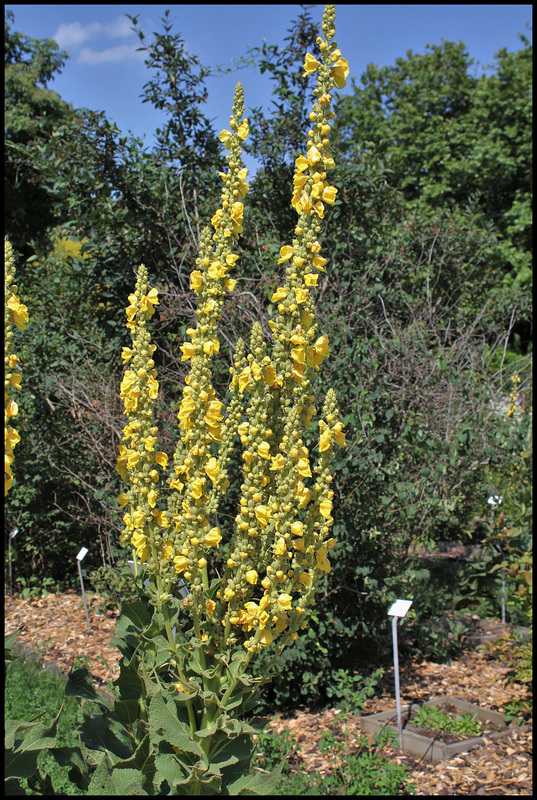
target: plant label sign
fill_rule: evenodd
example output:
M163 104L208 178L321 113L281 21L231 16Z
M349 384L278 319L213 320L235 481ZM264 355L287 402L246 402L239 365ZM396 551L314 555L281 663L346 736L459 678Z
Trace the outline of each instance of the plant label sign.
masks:
M388 615L394 616L400 618L404 618L410 607L412 605L412 601L400 599L397 599L392 605L388 611Z
M81 562L88 552L88 549L84 547L83 546L77 555L76 558L76 559Z

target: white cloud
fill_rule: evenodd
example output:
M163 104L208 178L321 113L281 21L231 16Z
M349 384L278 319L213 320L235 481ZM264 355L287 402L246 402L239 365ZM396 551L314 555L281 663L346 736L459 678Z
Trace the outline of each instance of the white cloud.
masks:
M135 47L127 45L119 45L100 51L94 50L88 47L82 48L78 57L77 62L83 64L96 65L108 63L116 63L134 59L144 58L143 54L136 51Z
M56 32L52 37L58 44L62 48L71 48L96 37L115 38L121 38L134 35L131 29L132 23L126 16L123 15L109 22L103 23L98 22L84 23L79 22L63 23L59 26Z

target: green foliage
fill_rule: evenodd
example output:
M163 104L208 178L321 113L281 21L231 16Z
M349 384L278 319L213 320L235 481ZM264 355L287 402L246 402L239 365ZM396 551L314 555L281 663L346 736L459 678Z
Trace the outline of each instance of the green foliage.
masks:
M337 670L332 670L332 683L327 688L326 692L327 696L332 703L336 702L339 708L344 708L346 714L350 713L359 714L362 710L365 704L366 699L373 696L379 680L384 673L384 669L377 669L369 676L364 679L361 675L351 674L348 670L341 669Z
M532 694L533 660L533 651L532 630L528 631L528 636L522 638L515 627L511 634L499 639L491 645L490 650L510 667L509 671L505 677L505 685L519 684L523 686L521 694L505 705L507 720L515 720L519 722L525 722L531 720L533 707Z
M89 579L95 592L101 596L102 600L96 605L100 611L118 609L123 601L132 602L136 596L136 591L132 581L132 570L125 559L120 558L113 567L101 566L90 573Z
M415 785L408 781L408 769L403 765L394 763L388 760L381 750L393 737L385 731L374 735L371 746L365 734L359 734L352 752L349 748L347 738L341 740L331 732L323 731L322 738L319 747L321 752L334 758L337 765L331 775L321 777L318 787L319 793L373 796L377 795L390 796L402 793L415 794Z
M10 648L18 632L10 636L6 638L6 660L10 662L6 674L5 712L8 755L6 766L6 794L26 793L35 794L51 794L55 791L67 794L77 794L77 789L70 781L67 769L59 766L50 752L56 746L74 747L77 743L75 729L82 719L80 708L74 700L64 699L66 680L61 674L46 670L41 663L30 659L14 658ZM50 726L45 720L54 720ZM26 791L17 791L17 785Z
M472 715L467 712L453 716L447 713L439 706L423 704L421 705L412 721L414 725L438 731L447 732L464 736L479 736L482 732L482 725L477 719L477 714Z
M521 35L522 48L514 54L504 49L497 52L493 75L470 75L471 60L462 43L444 42L440 45L427 46L428 53L421 55L407 51L407 57L397 59L394 66L381 68L369 65L353 95L340 98L338 114L340 121L341 147L355 158L373 147L391 169L393 185L402 192L410 208L419 209L432 221L440 209L453 213L474 205L481 226L492 224L500 237L494 253L498 264L497 284L517 305L517 327L525 349L529 343L529 312L527 289L531 283L531 169L532 109L531 105L532 45Z
M99 699L84 668L71 672L66 690L67 695L91 701L98 706L96 715L86 714L80 732L83 745L80 749L64 748L54 753L58 762L72 767L70 776L78 788L89 793L124 794L136 785L147 793L177 794L197 783L199 792L230 794L266 792L277 783L280 771L276 769L272 776L248 776L248 768L253 752L252 736L258 729L255 722L242 722L237 716L248 707L250 691L230 692L228 712L220 715L218 725L201 731L194 738L191 731L192 713L197 717L200 711L197 705L210 703L209 681L216 675L213 667L201 663L198 650L191 653L188 662L179 649L174 654L181 664L172 659L161 616L140 599L131 604L124 604L116 626L116 643L123 657L120 663L120 677L113 682L117 690L113 706ZM227 677L231 688L241 660L235 658ZM187 675L188 691L178 680L177 666L181 675ZM178 608L171 623L177 623ZM215 692L214 703L221 704ZM244 675L241 680L245 686L248 680ZM206 747L210 741L212 746L209 754Z
M40 180L39 171L32 162L29 152L37 143L47 141L52 137L54 130L66 120L72 110L71 106L63 101L57 93L47 88L48 84L63 67L67 59L67 52L58 50L57 44L51 39L33 39L11 29L14 18L12 10L7 10L5 17L5 99L4 103L5 167L4 173L6 230L14 249L28 257L32 252L32 243L47 243L48 233L55 216L55 208Z
M269 726L257 733L255 737L256 743L256 750L253 767L270 772L282 764L281 770L282 774L282 786L284 783L284 776L288 776L290 771L289 766L289 759L295 756L298 747L298 742L295 735L290 733L286 728L283 733L274 734Z
M415 794L415 786L408 779L408 771L404 766L391 763L382 750L392 741L393 735L386 731L375 735L371 744L364 734L359 734L350 751L347 738L341 739L341 733L323 730L319 748L333 767L330 775L324 776L306 773L290 766L289 762L300 758L297 738L287 730L280 734L275 734L268 729L257 734L258 748L254 765L257 769L270 771L281 763L282 758L287 762L282 770L282 776L273 794L283 796L332 795L336 794L357 795L381 795L390 796L402 793ZM345 726L345 716L336 718Z

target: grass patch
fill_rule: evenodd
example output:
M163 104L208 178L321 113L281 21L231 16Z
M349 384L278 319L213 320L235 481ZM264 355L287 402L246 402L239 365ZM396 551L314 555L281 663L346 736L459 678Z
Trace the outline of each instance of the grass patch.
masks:
M28 722L40 720L49 723L56 716L64 698L66 679L62 674L46 669L35 659L16 657L8 666L6 670L5 699L5 718L21 720ZM65 698L64 711L59 721L57 741L58 746L75 746L77 742L76 730L83 719L83 711L75 697ZM43 751L39 756L38 763L42 774L49 774L56 792L71 795L80 794L80 790L68 779L69 767L60 767L50 753ZM27 780L20 781L27 794L36 794L27 786Z

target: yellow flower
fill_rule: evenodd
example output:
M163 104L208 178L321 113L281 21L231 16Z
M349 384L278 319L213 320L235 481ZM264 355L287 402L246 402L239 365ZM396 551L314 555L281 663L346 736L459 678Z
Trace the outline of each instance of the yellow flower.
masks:
M335 203L337 188L332 186L326 186L322 193L322 200L327 203L331 204L331 205Z
M320 256L314 256L312 259L312 263L314 267L320 271L324 271L324 264L328 263L326 259Z
M302 536L303 534L303 523L300 521L295 521L291 526L291 531L294 536Z
M306 286L317 286L318 279L318 275L314 273L309 273L304 276L304 278Z
M334 426L332 430L333 432L334 438L337 444L341 446L346 446L345 434L342 431L344 424L338 421Z
M273 636L269 630L265 628L261 632L259 639L260 644L264 646L268 646L273 642Z
M258 574L256 570L254 569L250 569L245 573L246 580L249 584L254 585L258 582Z
M336 64L332 67L331 71L331 75L333 79L336 86L341 89L346 86L346 79L349 74L349 68L347 59L340 57Z
M219 135L219 140L224 144L227 149L229 149L231 140L233 135L231 132L226 129L223 129Z
M327 557L327 549L325 545L322 545L319 549L316 554L316 559L317 565L322 572L328 573L331 571L331 567L330 562Z
M158 525L161 527L166 528L170 527L170 522L167 516L166 511L157 512L155 517ZM171 558L171 555L173 555L173 550L172 553L166 558Z
M174 551L173 545L171 541L167 541L162 545L161 550L161 557L166 560L168 560L172 558Z
M300 346L299 347L295 347L291 349L291 358L296 362L300 364L305 364L305 351L304 347Z
M278 596L278 603L279 607L283 610L291 610L292 606L292 596L286 593L283 593Z
M7 301L7 305L11 310L16 327L21 330L24 330L26 325L29 321L29 317L27 311L27 307L21 303L13 293Z
M213 527L204 537L205 544L210 547L219 547L220 543L222 539L221 532L219 527Z
M191 281L191 287L195 292L199 292L201 290L203 283L203 277L202 273L198 270L194 270L190 275Z
M307 53L305 58L304 69L305 70L302 77L306 77L316 71L320 64L320 63L311 53Z
M263 374L265 380L268 385L272 385L276 377L276 371L273 365L269 364L264 367Z
M312 145L308 151L307 157L307 161L310 166L314 165L321 160L322 157L321 154L315 145Z
M264 528L268 523L269 519L271 515L271 510L268 506L260 505L254 508L255 515L260 525Z
M319 511L322 516L328 520L332 520L331 512L332 508L332 501L327 499L322 501L319 505Z
M286 460L282 454L278 454L277 456L273 457L271 465L269 469L272 471L280 470L285 466Z
M174 558L175 572L180 574L181 573L188 569L188 559L184 556L177 556Z
M315 352L317 356L322 356L322 358L328 357L330 355L329 348L329 340L327 336L323 335L324 336L319 337L315 343L314 348ZM319 363L316 358L316 363Z
M213 483L214 483L218 480L218 476L220 468L215 457L211 457L205 466L205 471Z
M293 255L293 247L288 245L284 245L280 250L280 257L277 263L279 264L284 262L290 259Z
M311 468L310 470L309 460L305 457L299 459L296 466L298 473L304 477L312 477Z
M191 343L186 343L182 345L181 344L180 348L183 354L181 360L184 361L190 359L195 353L195 346Z
M205 354L209 354L219 353L220 343L218 339L211 339L203 343L203 350Z
M300 173L304 172L308 167L308 161L305 157L301 155L295 160L295 164L297 172Z
M245 118L241 123L237 131L237 135L240 139L245 140L247 137L249 130L248 122Z
M258 452L260 456L261 457L265 459L270 459L271 458L270 453L270 445L268 442L264 441L258 446Z
M274 546L274 552L277 556L285 554L287 551L285 540L283 537L280 537Z
M331 432L330 428L326 427L320 435L319 444L319 449L321 452L325 451L329 449L331 437Z
M241 394L245 388L246 390L251 383L252 379L251 371L250 367L246 367L239 376L239 390Z
M161 466L162 468L166 468L168 461L168 456L164 453L160 451L159 451L155 454L154 458L155 462Z
M283 287L279 287L274 294L273 294L271 298L271 302L277 302L287 297L287 288Z

